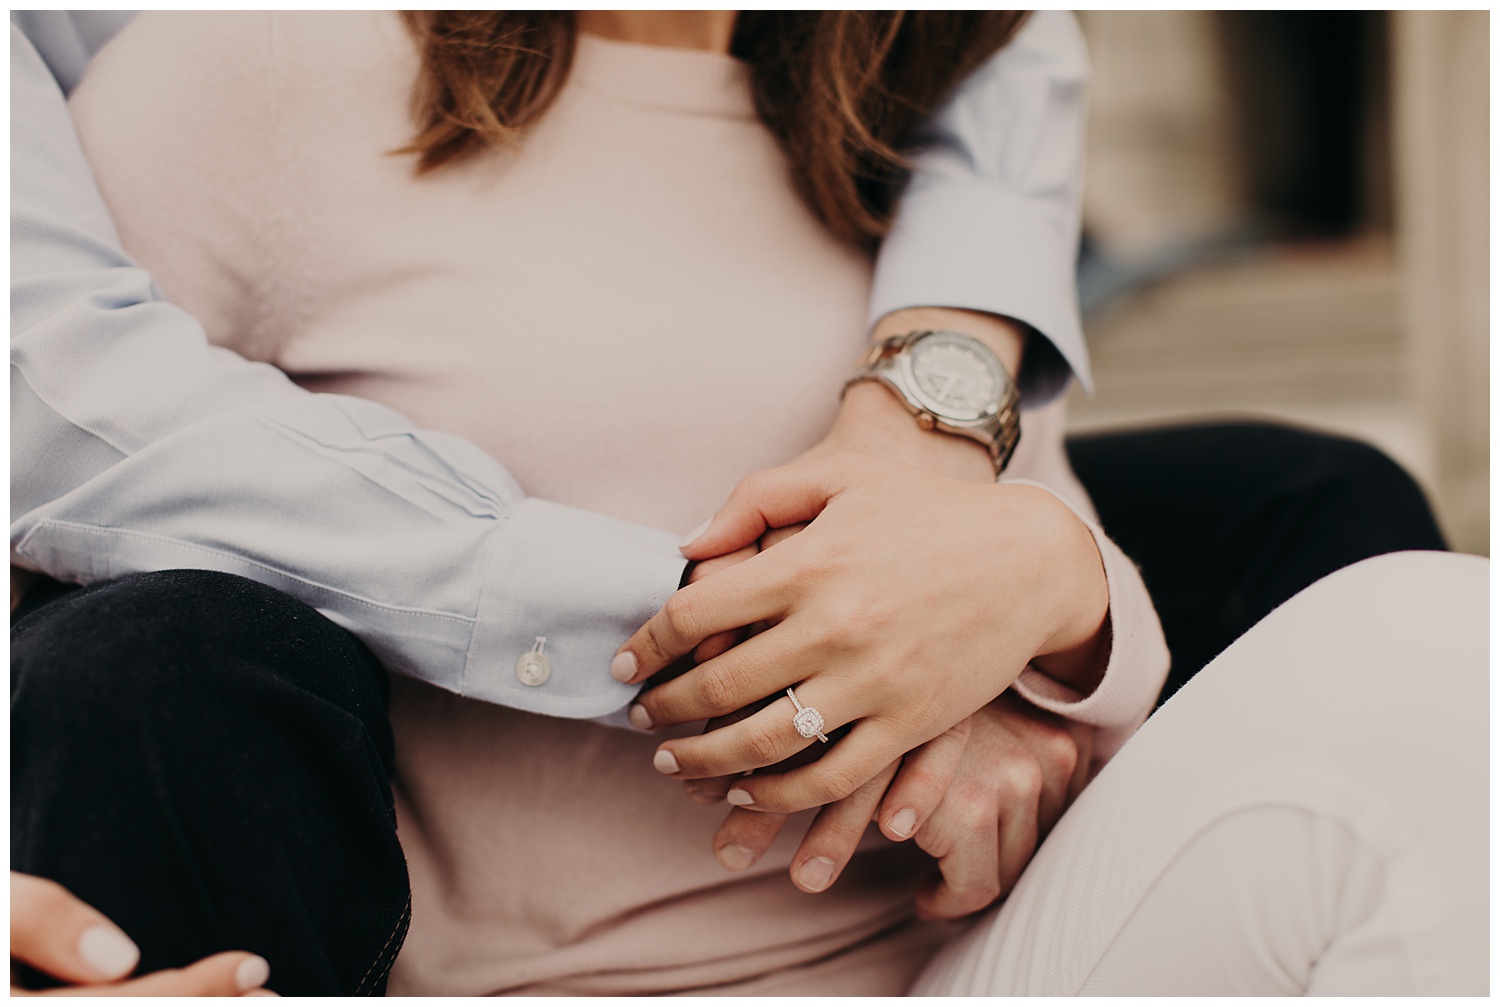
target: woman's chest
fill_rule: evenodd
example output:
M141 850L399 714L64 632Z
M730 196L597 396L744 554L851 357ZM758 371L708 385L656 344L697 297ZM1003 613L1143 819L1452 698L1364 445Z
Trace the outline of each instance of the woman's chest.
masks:
M212 340L282 367L308 388L376 398L429 427L465 435L505 463L531 494L683 532L703 519L743 474L788 460L822 435L836 408L839 386L863 346L869 258L828 238L793 192L777 145L750 112L745 82L699 62L642 64L648 53L585 41L563 96L517 149L415 178L410 158L389 153L410 137L405 98L416 66L387 17L316 15L245 21L231 45L215 21L144 16L123 34L74 104L81 128L128 246L173 298L203 319ZM222 143L200 143L213 115L235 118ZM141 135L112 125L132 113L150 118ZM191 74L192 91L166 84Z

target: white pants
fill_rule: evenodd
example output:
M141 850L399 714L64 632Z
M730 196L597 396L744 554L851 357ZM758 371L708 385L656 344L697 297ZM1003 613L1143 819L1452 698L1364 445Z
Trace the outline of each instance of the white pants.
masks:
M1064 816L1003 906L933 960L912 990L915 995L1076 994L1487 994L1488 985L1488 561L1439 553L1403 553L1363 562L1322 580L1273 613L1227 650L1149 720Z

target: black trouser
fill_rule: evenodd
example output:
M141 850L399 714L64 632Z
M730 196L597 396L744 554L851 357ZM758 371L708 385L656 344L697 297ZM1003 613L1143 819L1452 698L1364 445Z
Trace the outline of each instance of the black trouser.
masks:
M1381 452L1361 442L1259 422L1179 427L1076 438L1067 443L1070 461L1095 503L1104 530L1139 567L1160 618L1173 661L1160 701L1165 701L1215 656L1279 605L1324 576L1368 557L1406 550L1446 550L1446 545L1422 492L1402 468Z
M409 920L408 878L395 834L390 785L392 746L383 673L362 645L312 610L269 588L220 573L176 571L136 576L55 596L32 597L12 631L12 867L56 879L116 921L143 946L143 969L180 965L224 949L254 950L272 963L271 988L283 993L380 992ZM1262 426L1233 426L1082 438L1069 445L1072 462L1098 505L1105 528L1144 571L1173 651L1172 690L1278 604L1332 570L1383 551L1443 547L1419 490L1383 455L1353 442Z
M389 784L393 755L386 674L361 643L304 604L250 580L204 570L141 574L63 594L23 615L12 627L12 869L55 879L119 924L142 948L142 970L176 967L224 950L253 950L271 963L270 988L285 994L381 993L409 921L409 889Z

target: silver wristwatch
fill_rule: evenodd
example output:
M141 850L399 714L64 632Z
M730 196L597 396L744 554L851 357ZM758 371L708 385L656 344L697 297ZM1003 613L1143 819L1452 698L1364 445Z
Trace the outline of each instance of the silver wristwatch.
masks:
M923 430L937 430L973 439L988 448L997 478L1010 459L1020 436L1020 396L1015 384L996 355L981 340L954 330L919 330L881 340L875 344L864 364L843 387L865 380L876 380L890 388L912 413Z

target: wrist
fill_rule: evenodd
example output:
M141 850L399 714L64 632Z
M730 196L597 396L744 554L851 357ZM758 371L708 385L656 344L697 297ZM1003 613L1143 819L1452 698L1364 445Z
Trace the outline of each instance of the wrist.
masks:
M1054 610L1062 615L1054 631L1031 662L1032 666L1057 681L1084 695L1092 693L1102 680L1112 649L1112 629L1109 617L1109 589L1102 556L1091 532L1066 506L1057 501L1057 536L1052 547L1053 556L1066 556L1066 560L1055 565L1059 575L1053 580L1057 590Z
M845 393L832 429L825 442L834 450L853 450L908 464L931 472L969 481L995 482L994 467L987 450L976 441L939 431L924 430L894 393L876 381L860 381L850 386Z

